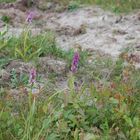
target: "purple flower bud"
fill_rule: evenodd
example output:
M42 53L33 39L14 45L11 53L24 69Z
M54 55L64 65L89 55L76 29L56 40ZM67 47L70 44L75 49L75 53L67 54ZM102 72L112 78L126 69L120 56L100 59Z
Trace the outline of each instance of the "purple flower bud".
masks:
M36 71L33 67L30 71L29 82L32 86L36 81Z
M34 12L30 12L27 17L26 20L28 23L32 23L32 21L34 17Z
M74 73L77 71L78 67L78 65L80 57L78 52L75 52L73 58L71 67L71 71Z

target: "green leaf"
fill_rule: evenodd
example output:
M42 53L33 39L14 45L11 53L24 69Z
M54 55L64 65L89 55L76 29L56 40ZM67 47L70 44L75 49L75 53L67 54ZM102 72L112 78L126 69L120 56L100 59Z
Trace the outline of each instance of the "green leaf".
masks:
M119 104L119 101L118 100L113 98L112 96L110 99L109 99L112 104Z
M45 104L42 108L44 113L47 113L48 109L48 106L46 105Z
M51 134L45 138L47 139L45 140L57 140L58 136L57 134L53 133Z
M44 120L43 123L43 127L44 129L48 129L50 126L50 122L51 124L50 118L48 118Z
M25 57L24 59L24 54L21 52L23 51L21 51L17 48L15 48L15 51L24 61Z

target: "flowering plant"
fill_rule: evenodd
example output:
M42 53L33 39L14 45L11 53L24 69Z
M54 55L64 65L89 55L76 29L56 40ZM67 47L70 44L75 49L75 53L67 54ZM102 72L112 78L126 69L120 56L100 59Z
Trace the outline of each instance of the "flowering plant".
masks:
M35 68L32 68L30 71L29 80L29 82L32 86L36 81L36 72Z
M26 20L28 23L32 23L33 17L34 19L34 12L29 12L28 16L27 16Z
M78 69L78 67L80 56L78 52L75 52L73 58L71 68L71 70L74 74Z

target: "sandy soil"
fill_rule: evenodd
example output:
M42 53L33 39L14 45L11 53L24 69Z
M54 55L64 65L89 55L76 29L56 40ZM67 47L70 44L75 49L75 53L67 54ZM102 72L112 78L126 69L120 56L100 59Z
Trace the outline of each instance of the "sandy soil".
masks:
M56 38L58 46L66 50L73 47L79 46L84 49L88 49L88 48L101 51L114 57L118 57L121 52L124 48L130 47L135 48L139 48L140 42L140 11L137 11L130 14L124 15L125 14L120 15L116 15L110 12L105 11L98 7L84 7L72 12L65 11L61 13L51 12L46 12L48 11L42 12L35 8L29 10L35 13L34 21L35 21L32 25L32 29L35 34L41 31L46 31L51 30L56 33ZM9 8L7 9L0 9L0 17L6 15L11 16L9 33L17 35L21 32L24 25L26 17L29 11L24 12L18 9ZM2 21L0 21L1 31L3 25Z

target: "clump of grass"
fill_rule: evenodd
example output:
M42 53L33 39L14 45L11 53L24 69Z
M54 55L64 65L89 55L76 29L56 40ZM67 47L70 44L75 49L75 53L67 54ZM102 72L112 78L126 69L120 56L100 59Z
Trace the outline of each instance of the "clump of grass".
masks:
M10 22L11 18L8 16L5 15L1 17L1 19L4 23L8 24Z
M70 1L70 3L68 5L68 10L70 11L74 11L79 8L80 5L81 4L76 1Z
M27 30L24 30L19 37L14 37L16 36L11 37L8 39L6 38L1 41L6 42L5 46L2 48L1 52L6 55L7 55L11 58L16 58L21 59L26 62L29 61L34 58L42 56L46 56L50 54L51 55L56 55L56 56L60 55L61 51L56 47L55 36L50 32L41 34L34 36L32 35L31 31Z
M3 45L1 49L1 54L2 52L4 58L4 56L8 56L9 59L20 59L24 61L24 62L28 62L34 59L41 57L49 56L53 56L55 58L60 58L65 59L68 63L69 67L70 66L74 51L73 49L66 51L58 47L56 43L55 36L53 32L41 33L37 35L32 35L31 31L27 29L26 30L22 30L24 31L17 37L13 36L8 38L5 37L6 32L4 32L0 41L1 41L0 43ZM84 64L87 57L87 52L85 51L80 51L80 57L81 57L80 61L80 65L82 65Z

